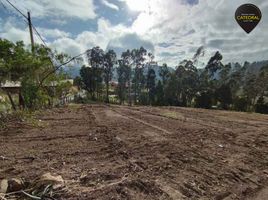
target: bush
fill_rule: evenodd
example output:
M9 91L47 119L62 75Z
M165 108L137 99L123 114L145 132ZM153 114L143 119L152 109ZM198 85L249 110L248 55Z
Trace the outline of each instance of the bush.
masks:
M213 95L209 92L202 92L196 97L195 102L195 107L198 108L203 108L210 109L212 107L213 99Z
M36 84L32 82L23 82L22 87L22 95L24 99L25 106L30 109L36 109L41 108L46 105L49 99L49 96L42 90L36 86Z
M263 114L268 114L268 103L265 104L264 102L264 98L263 97L259 97L259 98L255 106L255 112Z
M247 110L248 103L246 98L244 97L237 97L234 101L234 110L239 111L241 111L246 112Z

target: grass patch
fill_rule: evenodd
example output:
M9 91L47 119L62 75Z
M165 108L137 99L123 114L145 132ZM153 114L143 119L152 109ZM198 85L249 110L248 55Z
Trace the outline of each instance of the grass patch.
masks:
M79 109L81 106L81 104L70 103L69 105L68 103L68 107L72 109Z
M184 119L186 118L182 115L176 112L168 111L166 111L159 114L163 115L162 116L174 119Z

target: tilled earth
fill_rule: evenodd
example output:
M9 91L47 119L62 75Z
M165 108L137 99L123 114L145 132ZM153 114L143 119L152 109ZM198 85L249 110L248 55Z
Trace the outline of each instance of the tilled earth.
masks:
M69 107L53 109L45 112L37 117L42 125L35 128L23 123L17 124L10 124L8 129L0 131L0 178L23 178L28 181L34 180L41 175L48 172L62 176L69 191L59 197L61 199L156 199L245 199L264 200L268 199L268 115L263 115L210 110L167 107L160 108L154 107L137 107L94 105L79 105Z

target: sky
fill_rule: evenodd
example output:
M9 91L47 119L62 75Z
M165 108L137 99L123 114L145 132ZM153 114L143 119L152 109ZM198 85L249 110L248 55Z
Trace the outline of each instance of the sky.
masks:
M155 59L160 65L166 63L170 66L175 67L184 59L192 59L195 52L202 45L205 49L205 54L200 59L200 66L207 61L216 51L220 51L223 56L223 63L231 62L258 61L268 59L268 0L255 0L251 2L247 0L74 0L9 0L24 13L31 12L32 22L49 47L68 54L74 56L82 52L95 46L99 46L105 50L113 49L120 55L123 50L137 48L142 46L155 55ZM28 26L20 15L4 0L0 0L0 37L13 41L13 42L22 40L29 46L30 40ZM241 29L235 20L234 13L239 6L246 3L252 3L259 7L262 12L262 19L256 28L249 35ZM41 43L40 39L35 35L35 42Z

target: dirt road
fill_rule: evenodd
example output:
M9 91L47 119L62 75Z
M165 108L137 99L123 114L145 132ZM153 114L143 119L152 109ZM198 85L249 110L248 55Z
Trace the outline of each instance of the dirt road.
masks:
M248 199L263 200L267 198L268 180L268 116L262 115L231 112L183 108L172 108L132 107L96 105L81 105L47 111L38 117L43 126L35 128L22 124L18 125L12 124L8 130L0 131L0 156L7 158L0 160L0 178L21 177L29 181L33 180L46 172L50 172L62 176L69 190L58 199L201 199Z

